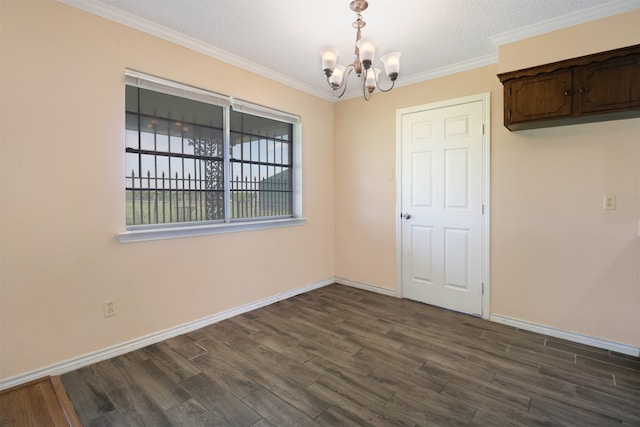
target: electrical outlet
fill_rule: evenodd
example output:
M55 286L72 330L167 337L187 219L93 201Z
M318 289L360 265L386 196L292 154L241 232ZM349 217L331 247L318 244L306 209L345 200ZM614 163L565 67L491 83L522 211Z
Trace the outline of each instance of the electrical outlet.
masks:
M103 309L104 317L110 317L116 315L116 309L115 300L107 300L103 301Z
M616 208L616 198L615 194L604 194L603 197L603 210L615 210Z

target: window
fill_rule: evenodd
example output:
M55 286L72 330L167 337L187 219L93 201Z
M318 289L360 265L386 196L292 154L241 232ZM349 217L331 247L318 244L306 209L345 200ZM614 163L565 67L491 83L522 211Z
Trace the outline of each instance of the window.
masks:
M299 120L296 116L173 82L127 70L126 78L125 187L127 232L119 235L121 241L142 240L274 226L293 225L300 217L299 176Z
M222 107L127 85L126 92L126 152L125 156L126 174L126 226L220 220L224 220L224 142L223 119L224 111Z
M293 216L292 205L292 137L292 124L281 122L231 110L231 130L230 134L231 148L230 165L231 219L245 218Z

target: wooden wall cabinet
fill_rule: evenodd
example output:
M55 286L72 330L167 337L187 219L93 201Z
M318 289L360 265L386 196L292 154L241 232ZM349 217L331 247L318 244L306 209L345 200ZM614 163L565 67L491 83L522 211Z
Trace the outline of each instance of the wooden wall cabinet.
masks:
M640 44L628 47L500 74L498 76L504 87L504 125L511 130L520 130L635 117L640 117Z

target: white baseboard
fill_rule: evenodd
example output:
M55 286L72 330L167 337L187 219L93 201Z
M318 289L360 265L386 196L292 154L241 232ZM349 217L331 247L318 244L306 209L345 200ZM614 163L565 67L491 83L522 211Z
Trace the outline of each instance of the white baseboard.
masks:
M338 277L328 279L310 284L247 304L145 336L45 367L9 378L0 381L0 391L12 387L40 378L52 375L58 375L145 347L164 340L193 331L229 318L238 315L290 298L297 295L335 283L353 287L392 297L400 297L396 291ZM620 353L640 357L640 347L625 344L558 329L547 326L508 317L491 314L489 320L514 327L596 347L606 349Z
M395 297L399 297L397 291L372 285L346 279L338 277L335 277L335 283L336 283L360 289L384 295L389 296Z
M525 330L563 339L570 341L629 355L637 357L640 357L640 347L599 338L593 337L587 335L563 330L539 324L495 314L491 314L489 320L494 322L503 324Z
M559 329L535 323L500 315L490 314L488 320L525 330L563 339L574 342L633 356L640 357L640 347L617 342ZM400 298L399 292L392 290L339 277L335 277L335 282L344 285L385 295Z
M193 331L218 322L286 299L307 292L335 283L335 277L304 286L250 303L161 331L112 346L81 356L9 378L0 381L0 391L12 387L40 378L53 375L60 375L67 372L145 347L149 345Z

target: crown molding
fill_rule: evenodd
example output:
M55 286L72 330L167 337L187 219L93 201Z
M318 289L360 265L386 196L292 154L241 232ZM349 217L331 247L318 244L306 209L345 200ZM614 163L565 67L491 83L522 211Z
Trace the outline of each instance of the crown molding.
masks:
M401 83L396 86L403 86L410 85L428 80L446 76L497 63L498 61L498 53L496 52L482 56L459 62L449 65L429 70L424 72L411 75L403 78Z
M336 99L331 92L300 81L199 40L172 29L111 6L96 0L57 0L57 1L140 31L219 60L309 94L331 102L337 102L362 96L359 84L347 91L342 98ZM502 45L557 30L640 8L640 0L614 0L605 4L507 32L499 33L489 38L496 48ZM396 83L396 87L406 86L488 65L498 63L498 51L486 55L446 66L402 77Z
M470 70L484 66L498 63L498 52L471 59L419 73L413 74L408 76L404 76L396 81L395 88L399 87L411 85L446 76ZM355 85L352 89L348 89L345 94L339 101L362 97L362 89L360 85ZM374 91L374 96L377 94Z
M491 36L490 39L495 47L554 31L619 14L640 8L640 0L615 0L605 4L554 18L535 24L519 28L517 30L504 32Z
M290 87L327 100L333 100L331 95L320 89L258 64L224 50L203 42L193 37L130 13L95 0L58 0L59 2L143 32L208 56L278 82Z
M338 99L333 96L330 90L325 90L299 81L288 76L201 41L197 39L167 27L122 10L96 0L57 0L62 3L165 40L251 72L328 101L337 102L361 96L361 88L357 84L347 91L343 97ZM409 85L490 64L497 63L497 53L495 53L424 72L406 76L396 82L396 87Z

